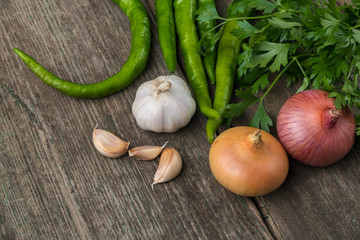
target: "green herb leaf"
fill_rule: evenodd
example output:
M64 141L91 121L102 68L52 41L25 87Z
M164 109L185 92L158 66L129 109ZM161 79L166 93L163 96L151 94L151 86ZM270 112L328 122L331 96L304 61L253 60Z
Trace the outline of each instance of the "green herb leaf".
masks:
M360 30L356 29L352 29L353 35L353 37L356 42L360 43Z
M350 93L354 92L354 89L352 83L348 80L347 79L344 83L343 88L342 86L342 91L345 92Z
M332 63L333 60L331 59L326 55L322 56L318 56L310 58L309 57L309 62L312 64L311 69L310 79L313 79L312 86L313 88L318 89L329 79L333 79L332 78L335 74L334 70L336 70L333 65L332 67L333 61Z
M228 121L236 118L240 116L246 111L248 107L256 103L259 99L255 96L249 91L245 90L236 90L236 94L240 99L241 97L242 101L238 103L228 104L227 107L227 111L225 111L224 116Z
M216 8L215 4L209 3L207 4L205 4L196 11L195 15L197 15L197 16L196 20L200 22L217 19L221 19L221 18L216 9Z
M279 71L281 66L285 66L288 62L288 53L290 46L290 44L286 43L275 43L264 41L259 45L258 50L260 51L267 52L262 54L256 55L251 58L250 66L253 68L258 67L256 66L265 67L275 56L275 59L269 68L271 72Z
M252 54L252 52L250 48L241 53L238 57L238 64L239 66L237 72L238 77L240 78L247 73L247 71L250 65L250 61Z
M263 75L259 78L258 79L253 85L251 88L251 92L252 94L256 94L259 90L259 89L263 90L264 89L269 85L268 77L268 73L267 73Z
M216 45L220 38L223 32L224 28L222 26L215 34L212 39L211 42L211 46L209 47L209 51L211 52L215 51L215 49Z
M304 32L302 27L297 27L299 28L292 28L290 31L291 40L295 40L299 42L302 42L302 37L303 39Z
M338 78L342 75L341 74L347 75L347 74L349 70L349 66L347 62L343 59L340 59L337 64L336 71L336 78Z
M346 106L345 95L342 94L338 92L332 92L328 94L329 97L333 97L335 98L334 105L335 105L337 109L339 109L343 106Z
M252 86L264 73L268 73L268 69L267 68L264 68L260 69L247 69L249 70L246 74L246 78L244 77L238 77L235 82L236 86L241 87L252 87Z
M210 53L214 51L215 51L217 44L223 32L224 27L222 26L212 37L210 42L206 42L206 38L204 37L199 40L197 44L197 49L199 53L203 56L205 56Z
M264 130L269 132L270 131L269 127L273 125L273 123L271 119L267 113L264 107L262 102L260 102L256 111L253 117L250 122L250 126L263 129Z
M277 6L273 1L263 0L253 0L248 3L248 7L252 8L256 8L254 9L262 11L265 13L263 14L268 14L273 12Z
M269 23L270 23L274 26L279 28L286 29L297 27L300 27L301 25L300 23L296 22L292 22L286 21L282 19L276 17L272 17L274 18L269 19Z
M303 82L299 89L298 89L296 93L298 93L302 91L303 91L308 88L310 82L309 78L305 77L304 76Z
M241 14L243 14L248 7L247 8L247 4L252 0L233 0L231 4L229 6L227 10L228 15L231 16L235 16Z
M252 26L248 21L244 20L238 23L239 28L235 29L231 32L234 36L238 37L241 41L245 39L260 31L256 28L257 27Z
M325 31L326 29L326 35L328 36L332 36L334 34L338 27L340 23L340 20L333 17L330 13L326 12L324 16L325 17L321 19L320 22L324 29Z
M244 90L238 89L240 90L236 90L235 93L236 96L244 100L246 100L255 101L259 99L256 96L246 89Z

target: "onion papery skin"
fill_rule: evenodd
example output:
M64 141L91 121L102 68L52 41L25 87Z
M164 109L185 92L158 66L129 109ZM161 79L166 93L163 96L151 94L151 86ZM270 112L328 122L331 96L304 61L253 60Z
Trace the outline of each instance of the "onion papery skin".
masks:
M328 166L342 159L351 149L355 141L355 129L356 131L355 119L349 108L345 107L339 110L340 116L331 122L331 118L330 111L336 109L333 98L328 98L328 92L320 90L307 90L294 95L287 100L281 108L277 120L277 129L278 137L287 152L295 159L305 164L319 167Z
M252 127L242 126L231 128L221 133L215 140L210 149L209 156L209 162L212 173L217 181L228 190L236 194L249 197L265 195L275 190L285 181L289 168L289 164L287 154L280 142L273 136L269 133ZM256 148L253 141L249 140L249 136L257 131L261 131L261 144Z

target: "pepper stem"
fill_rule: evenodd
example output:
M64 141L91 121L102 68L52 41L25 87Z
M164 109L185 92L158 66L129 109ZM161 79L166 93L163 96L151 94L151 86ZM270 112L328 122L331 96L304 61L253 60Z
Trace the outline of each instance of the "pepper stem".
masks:
M251 143L253 143L254 148L261 148L262 144L262 137L261 130L258 130L253 133L249 135L249 139Z

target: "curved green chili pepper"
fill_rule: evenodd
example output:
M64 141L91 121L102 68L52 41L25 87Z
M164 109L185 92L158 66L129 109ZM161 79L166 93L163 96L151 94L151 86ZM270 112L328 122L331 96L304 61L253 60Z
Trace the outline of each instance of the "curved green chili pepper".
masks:
M237 63L238 57L241 47L241 41L231 33L237 26L238 20L229 20L225 25L224 30L221 37L219 41L218 49L218 53L215 72L216 76L216 84L214 102L213 101L214 109L220 112L221 118L217 120L210 119L207 121L206 130L208 140L211 144L214 140L214 134L217 129L221 124L223 120L223 115L225 111L226 106L230 101L232 94Z
M150 24L145 7L140 0L111 0L114 2L123 10L129 19L132 37L131 42L131 48L129 56L127 60L118 73L100 82L91 84L80 84L69 82L58 77L46 69L29 56L15 47L14 51L29 67L40 79L50 86L72 97L91 98L100 98L117 92L128 86L144 69L148 60L150 49Z
M174 0L174 10L176 29L178 35L180 47L182 53L186 74L192 88L194 92L196 101L202 113L209 118L218 119L220 116L218 112L212 108L212 104L210 96L206 77L201 57L197 49L198 39L197 31L195 23L195 13L197 5L196 0Z
M200 39L204 39L202 41L202 46L203 46L205 50L203 58L203 62L205 71L209 79L212 84L215 84L215 74L216 52L216 48L210 49L211 43L216 33L216 20L209 20L205 21L197 22L197 25ZM198 8L200 8L209 4L215 5L215 1L213 0L198 0Z
M173 0L155 0L155 6L157 26L158 36L161 49L163 54L164 60L169 71L169 72L173 73L176 69L177 62L176 49L176 37L174 17L173 10Z

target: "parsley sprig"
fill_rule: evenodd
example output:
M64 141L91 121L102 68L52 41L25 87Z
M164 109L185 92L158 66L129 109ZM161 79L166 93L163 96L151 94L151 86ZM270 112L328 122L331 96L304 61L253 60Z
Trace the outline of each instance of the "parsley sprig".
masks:
M288 85L298 81L303 81L298 92L308 89L321 89L330 92L330 96L336 98L335 103L337 108L348 106L358 113L360 105L360 91L358 82L360 71L360 0L353 0L351 5L338 6L335 0L234 0L228 8L228 16L237 16L245 11L254 10L256 14L245 17L230 17L226 18L220 17L214 5L210 5L198 10L197 20L202 21L212 19L216 19L220 22L218 32L214 39L213 44L215 45L221 34L223 25L228 21L239 20L238 29L231 32L244 42L242 52L238 58L238 64L236 85L238 89L234 93L243 100L241 102L228 104L225 116L227 123L240 116L251 106L257 104L257 109L250 122L250 126L259 127L268 131L273 124L265 109L263 101L273 87L277 83L281 76L286 75ZM360 116L357 116L357 134L360 135Z

